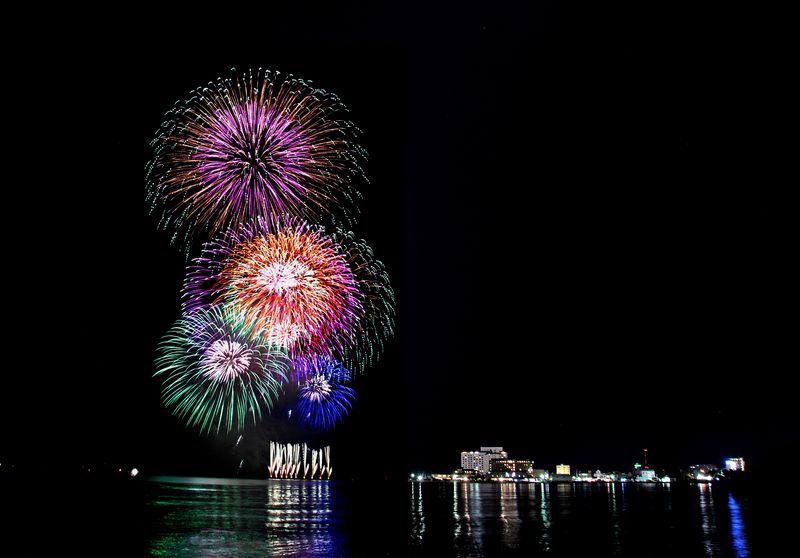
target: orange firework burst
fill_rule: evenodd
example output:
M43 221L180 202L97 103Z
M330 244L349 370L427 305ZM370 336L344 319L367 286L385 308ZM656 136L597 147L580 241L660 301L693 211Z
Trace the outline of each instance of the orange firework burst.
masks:
M383 340L393 333L394 295L382 264L373 257L371 248L348 232L339 230L328 234L322 226L312 226L298 219L286 218L276 225L260 218L238 229L230 229L205 245L201 255L189 270L183 289L184 311L189 312L215 304L227 305L244 325L255 328L273 344L284 347L292 357L315 354L336 358L353 370L363 370L380 351Z
M277 344L291 348L299 343L315 345L322 341L334 342L347 341L362 310L355 280L343 255L328 238L306 227L285 228L276 234L260 236L234 246L218 277L218 287L226 293L225 297L247 322L266 332Z

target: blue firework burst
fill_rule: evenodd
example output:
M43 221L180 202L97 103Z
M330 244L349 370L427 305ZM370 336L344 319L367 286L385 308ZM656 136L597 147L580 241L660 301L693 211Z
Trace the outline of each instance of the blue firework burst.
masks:
M340 362L324 357L315 356L295 360L294 364L295 376L299 381L297 400L295 406L297 420L304 426L314 431L323 431L331 429L347 415L355 398L355 391L346 385L350 380L350 373Z

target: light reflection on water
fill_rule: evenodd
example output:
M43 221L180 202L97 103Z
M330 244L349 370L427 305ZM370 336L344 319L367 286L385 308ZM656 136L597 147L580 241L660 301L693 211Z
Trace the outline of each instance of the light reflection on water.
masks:
M415 483L411 483L412 494L411 495L412 539L419 541L421 541L425 533L425 517L423 511L423 506L422 485Z
M746 519L733 495L728 498L728 511L717 507L710 485L675 487L667 484L583 483L535 484L454 482L450 484L436 483L414 483L410 490L414 499L411 529L417 536L413 537L413 548L425 555L470 556L520 555L533 556L546 554L593 556L682 556L739 557L750 556ZM445 527L437 514L443 486L447 487L450 500L446 516L453 521L452 548L446 550L436 546L436 531ZM731 529L719 529L719 523L725 518ZM673 499L675 489L690 497Z
M620 516L618 510L618 506L617 487L616 483L609 483L608 488L608 495L609 509L611 517L612 549L615 555L621 552L621 531ZM621 482L621 490L625 488Z
M158 516L151 523L157 527L157 533L150 540L150 555L203 557L224 556L347 556L337 529L343 521L333 508L334 499L331 495L331 484L324 481L298 481L286 480L252 481L232 479L173 478L157 477L150 480L156 483L155 497L147 503Z
M541 492L539 495L541 508L542 532L541 531L540 545L544 551L549 551L549 532L551 525L551 514L549 504L550 499L549 494L550 484L541 484Z
M702 521L703 545L707 556L712 557L718 555L718 546L715 541L716 535L716 527L714 513L714 502L712 492L712 487L710 484L702 483L697 485L700 495L699 501L701 513Z
M519 544L519 532L521 521L519 516L518 503L520 485L513 483L502 483L500 493L501 515L503 523L503 542L506 547L511 548L518 548Z
M742 517L741 507L735 498L733 494L728 494L728 504L730 513L731 533L734 551L737 558L744 558L750 555Z
M593 484L437 483L414 482L407 485L344 485L325 481L152 478L146 501L149 517L148 546L151 555L174 556L408 556L467 557L511 555L652 556L700 556L744 558L750 555L747 501L710 485L673 487L658 485Z

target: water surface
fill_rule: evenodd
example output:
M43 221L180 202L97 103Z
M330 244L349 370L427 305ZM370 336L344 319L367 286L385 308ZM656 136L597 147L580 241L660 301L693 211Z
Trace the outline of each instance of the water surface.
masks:
M751 555L748 527L748 499L711 485L558 484L418 483L362 486L332 482L283 480L257 481L175 478L154 478L148 483L144 505L147 511L147 546L150 554L169 556L437 556L472 557L495 556L664 556L743 557Z
M2 522L4 555L232 557L448 557L551 556L610 557L742 557L757 556L750 494L716 485L599 484L360 483L288 480L253 480L174 477L154 477L149 479L65 482L48 479L3 479L0 503L6 521Z

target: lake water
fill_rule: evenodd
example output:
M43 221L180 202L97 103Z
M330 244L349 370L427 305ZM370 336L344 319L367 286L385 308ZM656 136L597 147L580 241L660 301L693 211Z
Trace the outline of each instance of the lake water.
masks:
M198 557L233 556L349 557L412 556L463 557L522 556L739 557L754 556L749 497L712 485L550 484L390 483L365 485L335 482L282 480L258 481L177 477L157 477L133 482L104 485L88 484L63 494L48 513L63 527L55 543L65 551L72 546L81 554ZM20 506L19 528L40 508L29 502L30 506ZM31 555L47 535L41 532L42 541L29 540Z

